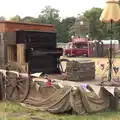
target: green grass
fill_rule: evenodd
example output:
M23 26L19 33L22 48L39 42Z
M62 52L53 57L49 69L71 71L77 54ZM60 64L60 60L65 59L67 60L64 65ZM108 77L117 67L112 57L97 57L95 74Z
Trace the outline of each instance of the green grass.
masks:
M115 112L115 111L106 110L101 112L91 114L81 115L72 115L64 114L60 115L50 114L51 113L37 111L25 108L16 103L8 102L7 103L6 111L5 112L4 106L5 105L4 102L1 102L0 105L0 120L5 120L5 114L6 112L7 120L30 120L30 115L35 116L42 119L47 120L119 120L120 118L120 111ZM18 115L15 114L19 113ZM10 115L11 113L11 117ZM19 115L20 114L20 117Z

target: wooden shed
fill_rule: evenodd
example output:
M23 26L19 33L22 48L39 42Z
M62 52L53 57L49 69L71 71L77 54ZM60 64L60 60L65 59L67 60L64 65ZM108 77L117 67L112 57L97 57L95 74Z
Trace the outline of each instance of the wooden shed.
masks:
M12 61L16 62L23 66L23 67L27 67L26 66L24 55L25 56L24 46L25 48L24 44L19 44L21 43L17 44L16 41L17 41L16 38L17 38L16 35L16 31L23 30L37 31L44 32L54 32L54 26L49 24L48 25L33 23L24 23L18 22L4 21L0 21L0 67L7 63L7 62Z

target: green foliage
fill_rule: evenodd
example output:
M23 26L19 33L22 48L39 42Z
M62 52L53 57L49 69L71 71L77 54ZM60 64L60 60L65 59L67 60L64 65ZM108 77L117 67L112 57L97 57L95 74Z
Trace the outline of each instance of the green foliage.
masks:
M83 15L78 15L78 16L75 21L74 25L71 27L71 31L75 33L75 37L76 35L78 38L78 36L82 37L86 37L86 35L89 31L89 20Z
M41 22L37 19L39 18L36 18L29 16L27 16L23 18L19 21L21 21L29 23L38 23Z
M89 21L89 36L93 39L99 39L97 40L105 39L107 31L106 28L106 24L102 23L99 19L100 16L102 12L102 9L100 8L93 8L90 10L88 10L84 12L84 16L86 16Z
M16 21L17 22L21 21L21 17L18 15L15 16L10 18L11 21Z
M114 30L113 28L114 34L114 38L118 40L119 40L120 43L120 21L119 23L115 23L114 26Z
M41 12L39 16L39 19L41 23L48 24L56 24L60 21L59 10L56 9L51 7L52 6L45 6L45 7Z
M61 23L59 27L58 26L59 32L60 37L59 35L60 40L57 42L68 42L71 38L72 34L73 35L70 31L70 29L73 25L75 21L76 18L74 17L68 17L64 19L61 21Z
M60 22L59 10L56 9L51 7L52 6L45 6L45 8L43 9L38 17L38 21L39 19L40 23L45 24L53 24L55 29L55 31L57 34L57 39L61 39L60 38L59 30Z
M49 24L53 24L55 28L55 32L57 33L57 41L60 42L67 42L72 38L70 37L76 34L81 36L83 34L88 33L90 38L93 39L101 40L102 39L111 39L112 36L112 39L116 39L120 40L120 23L113 23L112 28L111 30L111 24L109 23L102 23L99 19L100 16L102 12L102 9L100 8L95 8L95 7L89 10L85 11L83 15L79 17L83 17L82 16L87 18L89 22L89 24L85 26L80 26L74 22L78 20L74 17L67 17L61 20L59 13L59 10L56 9L50 6L45 6L45 7L40 13L38 17L36 18L29 16L25 16L27 17L22 18L18 15L17 15L9 19L15 21L16 21L20 22L18 21L33 23ZM78 26L77 27L76 31L71 29L74 25ZM6 19L2 16L1 15L0 20L4 20ZM85 28L84 31L81 29ZM86 29L89 28L88 30ZM111 31L112 29L112 33ZM119 3L120 5L120 2Z

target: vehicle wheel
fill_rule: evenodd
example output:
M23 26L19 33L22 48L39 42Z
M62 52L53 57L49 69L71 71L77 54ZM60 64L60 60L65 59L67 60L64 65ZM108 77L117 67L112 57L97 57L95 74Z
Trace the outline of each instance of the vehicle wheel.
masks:
M4 83L6 86L6 98L11 101L22 102L25 100L28 94L30 82L29 78L27 78L17 77L17 75L10 73L7 72L7 75L5 79L4 77Z
M71 55L69 54L67 54L67 57L71 57Z
M86 54L83 56L88 57L88 55Z
M88 55L87 54L83 54L82 57L88 57Z
M5 83L3 83L5 87L6 95L7 99L11 101L23 102L26 98L28 94L29 90L30 82L29 78L24 78L20 76L19 76L15 73L9 71L15 71L19 73L25 72L24 71L19 64L18 64L14 62L10 62L8 63L4 66L4 69L7 70L6 75L7 76L3 76L3 82Z

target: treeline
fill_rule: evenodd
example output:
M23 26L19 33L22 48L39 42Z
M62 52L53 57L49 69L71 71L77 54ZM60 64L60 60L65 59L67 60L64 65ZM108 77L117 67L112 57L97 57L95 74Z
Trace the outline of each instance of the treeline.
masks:
M35 23L49 24L53 24L55 26L55 30L57 33L57 41L60 42L67 42L72 38L70 37L76 33L71 32L71 27L75 24L76 18L77 17L71 16L72 17L67 17L61 20L61 18L59 14L59 10L56 9L51 7L52 6L45 6L45 7L40 13L38 17L36 18L29 16L25 16L27 17L22 18L18 15L15 16L10 18L10 20L15 21ZM92 8L92 9L85 11L82 16L83 16L88 19L89 23L89 26L87 23L89 30L85 32L89 34L88 35L91 39L95 39L99 40L104 39L110 39L112 35L113 39L115 39L120 40L120 23L113 23L112 31L111 33L111 28L110 23L103 23L99 20L100 14L101 16L102 9L100 8ZM5 17L1 15L0 20L5 20ZM119 12L118 14L120 14Z

